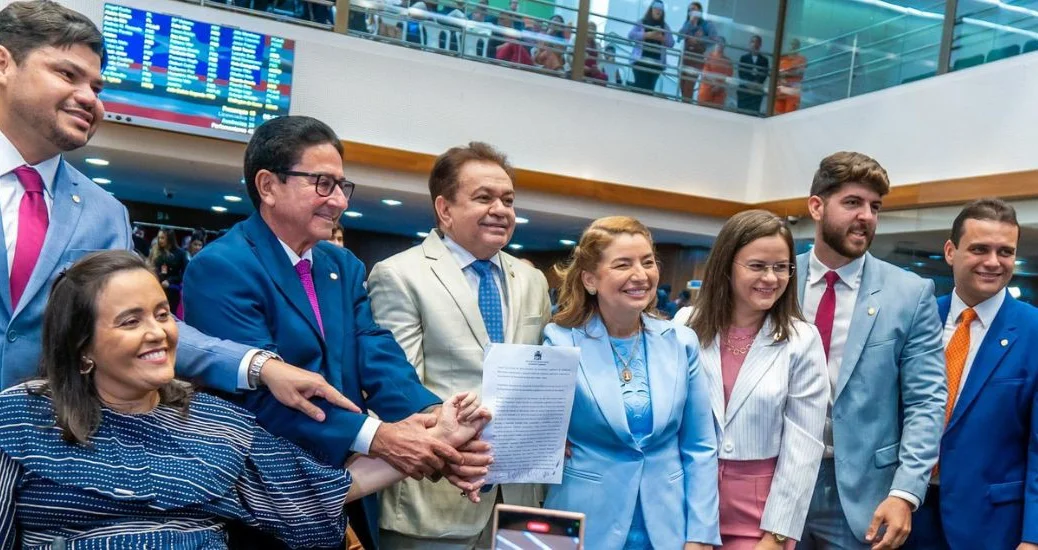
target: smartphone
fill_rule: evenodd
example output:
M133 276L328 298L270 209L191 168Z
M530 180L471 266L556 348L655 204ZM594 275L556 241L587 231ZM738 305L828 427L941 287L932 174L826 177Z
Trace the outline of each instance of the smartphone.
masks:
M495 508L493 530L493 550L584 550L584 531L585 517L583 513L578 513L503 504L497 504Z

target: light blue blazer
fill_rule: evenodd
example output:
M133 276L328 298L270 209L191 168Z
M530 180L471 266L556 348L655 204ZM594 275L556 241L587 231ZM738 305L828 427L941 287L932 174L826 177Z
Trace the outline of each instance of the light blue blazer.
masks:
M41 349L42 317L54 279L67 268L87 254L102 250L133 250L132 237L126 208L116 199L62 159L55 177L49 226L39 258L19 304L12 305L5 247L0 247L0 327L4 333L0 343L0 389L9 387L37 375ZM204 385L228 392L236 392L238 364L250 348L206 336L181 323L176 374L181 378L199 381ZM0 244L4 241L0 222Z
M550 487L545 507L587 514L586 548L598 550L621 550L627 538L639 495L647 529L653 548L680 549L686 540L720 546L717 482L717 441L707 382L698 360L699 344L692 330L643 315L654 429L640 448L629 429L617 371L605 326L597 314L585 326L569 329L550 323L545 329L545 345L580 347L581 357L568 437L573 455L566 461L562 484Z
M910 493L922 501L925 496L932 469L936 463L943 427L947 389L942 338L943 326L938 315L933 283L866 253L861 282L835 384L832 408L835 468L839 497L847 522L861 542L876 508L893 489ZM802 304L810 265L808 253L798 256L799 296Z

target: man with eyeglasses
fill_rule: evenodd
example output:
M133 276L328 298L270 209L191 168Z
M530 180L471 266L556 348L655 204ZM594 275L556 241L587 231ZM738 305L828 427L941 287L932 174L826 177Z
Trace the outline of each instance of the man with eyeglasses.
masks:
M941 326L932 283L867 253L875 234L879 210L890 185L886 171L874 159L857 152L838 152L822 160L812 183L808 207L816 228L813 250L798 256L799 292L805 318L817 326L826 354L832 391L824 436L825 451L799 549L859 549L886 550L902 546L911 530L912 511L925 499L930 474L937 460L947 394Z
M353 452L381 458L416 480L432 476L450 464L484 464L488 457L464 455L428 432L436 417L424 413L442 403L436 395L424 388L391 333L375 324L364 287L365 267L351 252L327 242L347 206L355 185L343 178L343 147L330 127L311 117L287 116L268 121L256 130L246 150L244 165L248 194L257 211L208 247L190 263L185 278L185 305L187 317L202 331L274 352L293 363L318 374L364 409L360 414L316 401L328 417L320 424L280 404L271 392L262 388L245 396L243 402L269 432L290 439L329 464L343 465ZM352 526L367 550L377 549L378 501L374 494L348 510ZM258 538L245 547L270 548L271 540ZM449 476L456 485L471 489L459 477ZM378 414L380 421L366 415L368 408Z

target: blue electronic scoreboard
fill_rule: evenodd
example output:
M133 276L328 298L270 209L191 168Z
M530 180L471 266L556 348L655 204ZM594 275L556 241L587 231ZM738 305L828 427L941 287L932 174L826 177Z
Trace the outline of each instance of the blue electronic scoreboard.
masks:
M256 127L269 119L289 113L295 41L262 34L114 4L105 4L102 29L108 57L104 72L105 88L101 95L107 112L106 119L221 138L247 140Z

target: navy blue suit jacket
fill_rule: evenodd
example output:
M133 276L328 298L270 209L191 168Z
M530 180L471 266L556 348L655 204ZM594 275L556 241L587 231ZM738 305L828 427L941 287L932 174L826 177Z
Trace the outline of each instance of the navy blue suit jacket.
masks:
M442 401L422 386L415 371L390 332L377 326L372 318L368 296L364 288L365 266L349 251L322 241L313 248L313 278L325 333L323 339L301 281L279 241L260 216L254 214L200 252L188 265L184 282L185 314L189 322L205 333L276 352L289 363L323 375L329 383L366 411L369 407L384 421L395 422ZM242 396L242 403L255 413L261 425L274 434L288 438L330 465L342 466L367 415L350 412L317 400L328 417L321 423L279 403L265 387ZM377 533L377 496L365 498L365 510L371 533Z
M1038 543L1038 406L1035 399L1038 386L1038 310L1007 295L977 353L942 439L940 458L941 517L946 539L952 549L1015 549L1020 542ZM946 321L950 309L951 295L938 299L939 314Z

